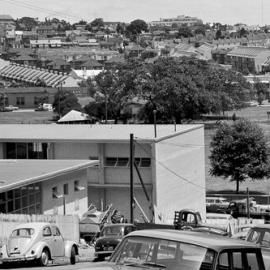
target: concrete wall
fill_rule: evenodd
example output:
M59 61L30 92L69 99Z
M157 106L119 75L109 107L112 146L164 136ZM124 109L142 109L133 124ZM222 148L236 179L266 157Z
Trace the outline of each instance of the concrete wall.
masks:
M156 157L156 181L153 185L157 187L153 195L155 199L155 204L157 213L162 215L161 221L156 215L156 222L172 223L174 216L174 211L183 209L184 208L189 208L200 211L203 217L205 217L205 166L204 143L204 129L202 127L159 142L155 145Z
M63 198L52 198L52 188L56 186L59 195L64 193L63 188L64 184L68 183L69 190L69 194L65 196L66 215L70 215L70 214L74 215L76 214L80 216L87 211L88 207L87 188L87 169L78 171L68 175L69 176L62 176L46 181L42 182L41 188L42 192L42 210L43 214L49 215L54 214L63 214L63 202L64 202ZM84 190L74 191L74 181L78 179L80 187L84 187Z
M52 159L89 159L89 157L97 157L98 155L98 144L84 143L79 143L81 142L76 143L64 142L54 143L53 149L51 155L52 155Z

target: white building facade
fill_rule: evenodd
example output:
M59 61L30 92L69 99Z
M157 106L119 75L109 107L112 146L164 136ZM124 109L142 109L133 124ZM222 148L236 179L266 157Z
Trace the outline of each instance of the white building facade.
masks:
M203 217L205 216L205 167L204 144L204 125L157 125L155 137L154 127L150 125L0 125L0 159L24 159L33 158L58 160L69 159L82 159L99 160L99 165L89 168L87 176L88 196L88 204L92 203L101 209L111 204L128 218L130 213L130 134L134 134L134 159L150 200L148 201L143 190L139 176L134 168L134 196L149 219L158 222L172 223L174 211L189 208L200 211ZM139 220L143 219L139 207L134 207L134 218Z

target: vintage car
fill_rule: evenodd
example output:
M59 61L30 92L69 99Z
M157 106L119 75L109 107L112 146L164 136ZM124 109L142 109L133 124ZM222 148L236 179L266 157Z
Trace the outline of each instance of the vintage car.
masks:
M137 229L136 228L133 224L127 223L116 223L118 224L113 224L105 225L101 231L99 237L96 241L95 246L95 256L100 260L104 259L106 257L111 255L124 236L133 231Z
M267 267L267 269L270 269L270 224L257 224L248 230L247 235L245 240L248 242L251 242L257 244L260 248L261 246L262 253L264 260L265 264Z
M76 255L78 255L78 248L75 242L69 241L64 240L57 226L49 223L37 222L29 223L22 224L18 226L14 229L9 237L8 241L6 245L2 246L0 256L0 261L4 264L21 261L34 261L38 262L41 266L46 266L50 260L52 260L65 257L69 258L71 264L75 264L76 260Z
M114 252L108 262L98 265L96 269L112 270L113 269L140 269L159 269L176 270L180 269L205 270L218 270L241 269L264 270L265 268L261 250L259 247L251 243L243 243L243 241L215 235L189 231L163 230L155 229L153 230L139 230L132 232L123 239Z

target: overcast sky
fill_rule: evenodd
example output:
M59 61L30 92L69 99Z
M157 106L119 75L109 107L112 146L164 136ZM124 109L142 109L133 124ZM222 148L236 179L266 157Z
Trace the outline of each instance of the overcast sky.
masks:
M45 17L51 18L55 17L72 22L76 22L83 19L89 22L98 17L102 18L106 21L116 21L129 22L135 19L142 19L148 22L162 18L175 17L182 14L190 16L195 16L200 18L205 22L218 22L232 24L241 22L253 25L256 24L270 24L270 0L0 0L0 14L9 14L15 19L25 16L36 17L43 21Z

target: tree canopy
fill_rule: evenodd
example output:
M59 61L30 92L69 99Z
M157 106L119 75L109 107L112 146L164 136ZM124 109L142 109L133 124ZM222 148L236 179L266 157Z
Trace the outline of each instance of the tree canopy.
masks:
M127 36L132 37L136 36L141 33L143 32L147 32L148 31L148 27L147 23L143 20L138 19L133 21L126 27L126 32Z
M261 179L268 175L269 173L268 155L267 154L268 150L265 137L261 128L255 124L247 120L242 119L235 122L231 125L227 123L221 123L216 132L210 144L211 150L210 160L211 164L210 174L214 176L220 176L231 181L236 182L236 192L239 193L239 184L247 179Z
M107 99L107 105L112 104L113 111L112 116L119 117L121 110L125 107L126 103L135 97L145 101L141 113L141 118L145 123L153 122L153 110L157 110L157 121L164 123L175 121L180 124L183 119L193 119L201 114L212 112L219 113L234 108L240 108L244 103L246 95L249 95L249 85L241 74L221 69L205 61L192 58L163 58L161 57L153 62L144 62L139 59L130 59L124 64L120 64L113 70L101 72L96 78L96 85L91 84L91 88L97 94L95 99L103 100Z
M61 117L62 117L70 111L73 110L81 111L82 109L80 104L79 103L77 98L74 93L71 92L66 90L61 90L57 92L54 97L54 101L52 105L54 109L54 112L58 114L60 118Z

